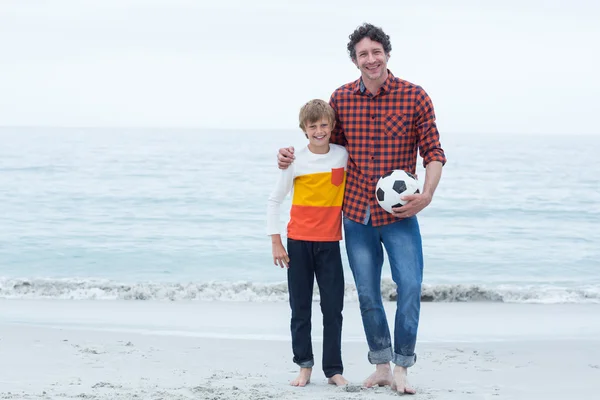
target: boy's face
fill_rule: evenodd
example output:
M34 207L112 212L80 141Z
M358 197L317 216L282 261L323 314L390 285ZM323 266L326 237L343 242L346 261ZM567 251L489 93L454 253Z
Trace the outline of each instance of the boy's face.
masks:
M315 122L307 122L305 125L305 132L308 137L309 141L309 148L314 149L320 149L329 148L329 142L331 134L333 127L329 120L325 117Z

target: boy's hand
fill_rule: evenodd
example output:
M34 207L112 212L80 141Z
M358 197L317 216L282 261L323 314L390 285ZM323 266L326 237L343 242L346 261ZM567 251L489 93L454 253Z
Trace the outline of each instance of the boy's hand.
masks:
M280 148L277 157L278 163L278 167L281 169L287 169L291 163L292 163L295 158L294 153L294 148L295 147L291 146L287 148Z
M289 257L285 249L281 243L273 243L272 250L273 255L274 265L279 266L282 268L289 268Z

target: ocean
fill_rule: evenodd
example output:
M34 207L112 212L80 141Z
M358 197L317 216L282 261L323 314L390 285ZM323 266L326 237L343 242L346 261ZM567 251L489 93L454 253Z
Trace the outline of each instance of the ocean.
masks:
M289 145L304 146L307 141L300 130L239 130L20 128L0 128L0 298L122 299L145 300L286 301L285 271L273 265L269 238L265 234L266 200L280 171L276 167L277 148ZM450 134L441 133L448 161L432 204L419 214L425 257L423 296L424 301L485 301L551 303L600 303L600 179L597 156L600 152L600 135ZM386 260L382 284L386 300L393 298L394 287ZM348 299L357 298L342 241ZM281 213L281 228L285 228L289 199ZM419 178L425 177L423 167L419 165Z

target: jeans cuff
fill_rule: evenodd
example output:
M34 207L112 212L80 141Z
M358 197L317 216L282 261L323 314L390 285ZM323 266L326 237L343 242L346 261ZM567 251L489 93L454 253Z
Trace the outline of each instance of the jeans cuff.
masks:
M393 351L391 347L389 347L381 350L369 351L368 355L368 359L371 364L381 364L390 362L393 358Z
M329 372L325 373L325 377L328 378L334 377L333 376L338 374L343 375L343 371L337 371L333 372L327 371Z
M393 357L392 362L396 365L407 368L411 367L416 363L417 357L416 353L410 356L405 356L400 354L394 353Z
M297 365L302 368L312 368L314 365L314 360L312 359L310 360L309 360L301 362L296 362Z

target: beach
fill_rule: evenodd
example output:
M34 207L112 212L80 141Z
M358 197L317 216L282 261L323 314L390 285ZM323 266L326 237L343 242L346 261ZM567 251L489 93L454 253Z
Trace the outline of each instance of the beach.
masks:
M306 388L294 388L288 384L298 370L292 362L289 334L289 306L284 302L155 301L33 300L1 299L0 304L0 399L212 399L216 400L251 399L385 399L398 397L388 387L367 389L361 387L362 380L373 370L366 357L366 348L357 302L346 302L344 313L343 356L346 377L351 383L345 387L329 386L320 368L321 343L320 312L316 301L313 312L313 335L315 362L311 383ZM418 390L416 399L597 399L600 386L600 304L516 304L472 302L468 303L423 303L416 365L410 369L409 380ZM385 307L389 318L393 316L395 304L388 302Z
M363 383L373 372L357 299L368 283L363 269L377 277L392 336L398 297L403 301L413 262L418 260L421 302L415 364L407 376L418 400L600 400L600 183L599 177L600 125L586 121L597 113L600 83L597 71L600 1L424 2L356 2L194 1L186 0L28 1L10 0L0 2L0 400L287 400L306 399L383 400L399 398L390 387L365 388ZM296 155L314 145L331 156L325 140L345 144L347 152L345 198L329 211L375 227L382 247L371 264L345 228L339 237L343 275L335 281L345 285L342 341L345 387L330 385L321 368L323 337L319 284L314 286L312 335L315 363L309 386L291 387L299 369L293 362L290 328L289 271L275 264L271 234L279 230L281 238L326 239L322 223L303 236L293 232L298 222L333 219L315 195L321 182L341 196L341 186L327 184L328 168L303 170L300 157L286 172L277 167L279 149L293 147ZM416 176L421 198L402 210L416 215L410 240L386 240L382 218L376 182L398 167ZM268 218L269 197L283 176L306 177L317 171L316 183L297 186L282 200L279 218ZM335 108L335 124L307 130L301 109L310 99L321 99ZM317 205L323 214L296 220L297 210Z
M292 362L285 270L272 266L270 242L265 233L265 200L279 174L273 157L283 144L305 145L307 139L297 131L227 130L12 128L0 128L0 205L0 339L0 399L199 399L222 400L269 399L382 399L398 397L388 387L363 389L361 383L372 371L344 239L341 243L346 284L342 351L348 387L329 386L321 370L321 320L317 297L314 302L313 329L315 364L311 384L302 389L288 386L299 370ZM506 135L444 134L444 145L451 157L434 202L420 215L425 267L416 365L409 370L409 381L417 388L417 399L600 399L600 246L600 193L592 166L599 137L573 141L571 136ZM382 271L382 292L389 321L393 320L395 288L386 259ZM223 182L236 182L235 192L224 190ZM548 197L558 178L562 189Z

